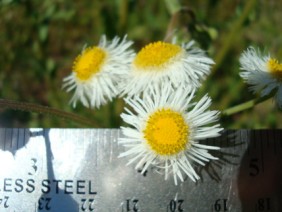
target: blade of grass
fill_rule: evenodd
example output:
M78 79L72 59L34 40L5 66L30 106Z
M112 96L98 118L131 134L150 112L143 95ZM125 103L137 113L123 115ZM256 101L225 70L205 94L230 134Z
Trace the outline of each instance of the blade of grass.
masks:
M233 40L235 39L238 34L238 32L242 26L244 22L254 7L257 0L250 0L246 2L246 3L242 13L239 19L237 19L233 25L232 29L227 36L223 44L218 53L215 57L216 64L213 67L213 72L218 69L223 61L229 50L232 45L233 44L234 44Z

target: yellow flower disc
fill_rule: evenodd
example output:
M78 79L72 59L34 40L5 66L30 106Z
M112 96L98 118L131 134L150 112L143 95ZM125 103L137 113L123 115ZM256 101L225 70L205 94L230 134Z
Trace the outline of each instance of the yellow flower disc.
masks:
M188 141L189 127L186 123L182 115L181 114L170 109L161 109L150 115L145 128L143 132L146 140L151 149L157 154L160 155L167 156L176 154L186 149L186 145Z
M159 41L157 42L148 44L147 46L143 47L139 53L136 56L133 62L134 65L138 68L140 68L144 70L149 70L152 68L156 69L163 70L164 66L171 62L182 52L182 48L179 46L172 44Z
M83 51L83 53L76 58L74 63L73 70L76 74L76 76L79 80L84 81L85 81L91 78L91 76L92 76L100 71L101 67L104 62L106 57L106 53L102 48L96 47L91 47L93 48L88 48Z
M277 59L273 59L271 58L268 62L267 64L270 72L271 73L273 77L280 81L282 81L282 64L280 63L279 63Z

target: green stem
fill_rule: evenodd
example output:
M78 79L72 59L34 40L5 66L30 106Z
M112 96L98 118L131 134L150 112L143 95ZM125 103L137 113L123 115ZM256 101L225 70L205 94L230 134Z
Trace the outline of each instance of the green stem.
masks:
M165 0L165 3L168 10L170 14L171 15L170 20L167 27L166 33L164 39L165 42L171 42L179 21L180 17L180 12L183 8L181 6L179 2L179 0Z
M120 34L124 34L124 33L126 29L126 25L128 17L128 0L120 0L119 3L119 18L118 29Z
M5 108L16 110L29 111L29 112L42 113L51 115L65 119L71 120L75 122L79 123L83 125L95 127L97 125L91 121L82 117L76 115L72 113L70 113L56 109L31 103L14 101L15 100L0 99L0 107Z
M180 11L181 7L180 2L179 4L179 0L165 0L165 3L168 10L170 14L170 15L174 15L176 13Z
M227 36L224 42L222 47L219 52L216 56L215 59L216 63L212 70L214 70L218 69L223 61L228 52L230 48L234 43L233 41L238 35L238 33L244 22L250 13L254 6L256 2L256 0L250 0L246 2L246 3L242 13L240 17L233 25L232 29Z
M117 114L116 113L116 108L118 103L117 99L114 99L113 101L109 103L109 118L110 123L109 123L111 128L115 128L119 127L118 118Z
M256 105L265 101L274 96L271 94L266 96L257 98L246 102L235 106L227 109L221 112L222 116L229 116L242 111L252 108Z

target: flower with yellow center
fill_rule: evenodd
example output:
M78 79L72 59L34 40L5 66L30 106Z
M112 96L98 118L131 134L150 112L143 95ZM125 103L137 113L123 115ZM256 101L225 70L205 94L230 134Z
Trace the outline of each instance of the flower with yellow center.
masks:
M149 44L142 48L135 57L127 74L123 83L121 83L122 95L126 95L131 96L138 95L151 89L151 87L157 86L163 84L169 83L173 85L173 87L186 87L186 89L191 89L198 88L206 77L210 72L210 66L214 64L213 60L207 57L202 50L194 47L193 48L194 42L190 42L186 44L179 45L158 41Z
M90 79L101 70L101 67L105 61L108 53L101 48L99 47L91 47L93 48L88 48L84 50L82 54L77 57L74 63L73 70L76 74L77 79L81 81L82 82L84 82Z
M282 64L278 62L278 60L274 58L270 57L270 55L262 55L259 50L256 51L253 47L250 47L241 55L240 60L241 68L243 71L239 74L244 80L247 84L250 84L250 90L255 93L260 93L261 97L268 95L273 91L275 91L276 95L275 97L277 105L281 108L282 106Z
M108 101L110 101L120 93L118 86L124 74L128 72L127 70L135 55L133 51L128 49L132 44L132 42L126 40L126 36L120 41L120 37L115 37L111 42L106 40L106 36L102 36L98 46L88 47L83 50L79 56L77 56L73 64L72 73L63 80L63 88L66 88L67 92L74 90L74 95L70 101L75 108L77 100L80 100L84 106L94 108L104 104Z
M270 58L267 63L268 69L271 75L279 81L282 82L282 64L277 61L279 60L271 58Z
M192 103L191 101L194 96L194 91L188 92L183 88L174 89L169 85L164 85L152 88L152 90L143 94L143 98L136 96L133 98L127 98L126 101L135 111L134 113L126 107L126 112L121 115L122 119L132 127L122 127L123 137L119 138L118 142L126 148L118 157L130 157L128 164L135 163L135 169L142 169L143 174L150 166L154 166L164 171L166 180L171 173L176 185L178 178L184 182L183 174L189 176L194 182L200 178L192 166L198 164L203 165L210 160L218 159L209 154L208 150L218 150L218 147L200 144L200 140L219 136L221 129L218 124L211 125L218 120L219 112L207 110L211 103L211 99L205 95L198 103Z

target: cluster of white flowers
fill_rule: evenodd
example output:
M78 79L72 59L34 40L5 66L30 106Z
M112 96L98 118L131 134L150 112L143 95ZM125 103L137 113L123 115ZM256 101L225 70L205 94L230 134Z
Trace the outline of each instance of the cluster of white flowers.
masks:
M132 41L127 41L125 36L122 40L116 36L111 43L103 36L98 46L88 47L76 58L71 75L65 78L63 87L68 91L75 90L71 103L75 106L79 99L86 107L98 107L115 97L119 95L125 98L126 103L135 111L126 108L121 118L132 127L122 127L123 137L119 138L119 143L128 148L125 152L121 153L120 157L131 157L128 164L136 162L136 169L141 168L143 173L151 165L163 168L166 179L171 172L176 185L178 177L183 182L183 172L194 181L200 178L193 168L194 162L203 165L208 161L216 158L208 153L208 149L220 149L216 147L200 144L199 140L219 136L221 129L218 124L211 125L218 120L219 111L208 111L212 99L205 95L199 102L192 103L195 91L210 72L210 68L214 61L205 55L203 51L193 46L193 42L186 44L178 45L161 41L148 44L136 54L128 48L132 45Z
M116 37L110 42L103 36L98 46L85 48L75 61L71 75L65 78L63 87L68 91L75 90L71 102L74 107L79 99L85 107L97 108L113 98L118 96L123 98L129 107L124 108L125 112L121 114L123 120L130 127L121 127L123 134L118 141L127 149L118 157L129 157L128 165L134 163L136 169L142 169L143 173L151 166L158 167L158 171L165 174L165 179L172 175L176 185L179 178L183 182L186 175L195 182L199 177L194 168L195 164L202 165L211 160L218 159L210 154L207 150L218 150L219 147L201 144L201 140L219 136L222 129L218 123L219 111L212 111L208 109L211 104L211 99L206 95L197 102L192 101L196 92L208 75L214 62L200 49L195 47L193 42L185 43L181 45L160 41L151 43L142 48L137 54L130 48L133 42L127 40L126 36L122 39ZM261 58L251 47L240 59L244 71L240 74L248 83L252 85L251 90L256 92L261 91L263 96L269 94L274 88L278 88L277 102L282 106L282 90L281 86L282 76L282 65L269 57Z

